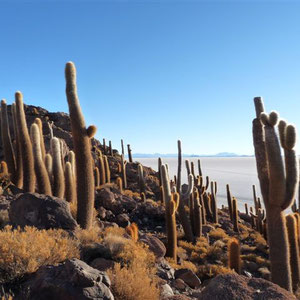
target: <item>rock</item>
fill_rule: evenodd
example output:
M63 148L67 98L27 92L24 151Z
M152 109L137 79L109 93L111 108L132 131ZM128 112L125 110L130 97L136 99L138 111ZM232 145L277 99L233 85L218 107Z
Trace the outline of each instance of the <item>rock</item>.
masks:
M169 280L174 279L174 275L175 271L168 263L166 260L162 259L157 265L157 270L156 275L165 280Z
M207 225L203 225L202 228L202 232L204 236L206 236L210 233L209 232L215 229L214 226L210 225L211 224L205 224Z
M253 278L248 278L244 276L239 275L235 273L219 275L211 280L207 286L203 291L198 299L205 300L242 300L250 300L254 299L261 300L267 299L270 300L274 299L279 300L289 300L296 299L293 294L273 283L263 279Z
M165 284L161 286L161 296L164 297L173 296L174 294L172 288L167 284Z
M267 280L270 280L271 278L271 274L270 270L266 267L262 267L258 269L258 272L263 276L261 277Z
M114 298L109 288L111 282L105 272L101 272L89 266L85 263L77 259L73 259L71 260L67 260L63 263L56 266L42 266L37 272L33 274L31 278L23 284L23 291L27 290L28 294L24 298L24 294L19 295L13 299L21 300L27 299L34 300L50 299L61 300L86 300L91 299L96 300L113 300Z
M102 258L110 260L111 258L112 260L112 255L110 249L101 244L96 243L85 247L81 249L80 258L82 260L88 264L89 264L93 261L98 258Z
M178 278L177 279L173 281L173 285L176 289L180 290L184 290L188 287L187 286L186 284L182 279Z
M13 225L22 227L27 226L34 226L39 229L43 229L60 228L66 230L74 230L78 226L71 214L68 202L59 198L35 193L25 193L19 195L15 200L11 202L9 213L9 218Z
M197 275L194 272L189 269L180 269L175 271L175 277L176 279L179 278L181 279L192 288L195 289L195 288L199 288L201 284L201 282Z
M257 263L250 261L245 261L244 264L245 262L245 267L251 272L255 272L257 271L259 267Z
M159 239L152 235L148 234L141 235L139 241L144 243L149 246L149 250L153 252L155 255L157 259L163 258L165 256L166 252L166 248L165 246Z
M105 271L113 267L114 265L114 261L112 260L110 260L101 257L94 259L90 264L90 266L100 271Z
M117 215L116 222L119 226L124 227L126 227L130 225L130 220L128 215L124 213L122 214Z

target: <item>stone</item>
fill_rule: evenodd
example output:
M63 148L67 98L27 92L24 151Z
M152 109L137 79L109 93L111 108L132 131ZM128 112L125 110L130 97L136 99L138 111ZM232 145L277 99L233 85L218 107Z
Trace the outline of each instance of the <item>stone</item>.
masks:
M116 223L121 227L126 227L130 225L130 220L128 215L124 213L117 215L116 219Z
M161 289L161 296L164 297L173 296L174 294L174 293L171 287L169 286L171 285L165 284L160 287Z
M90 266L100 271L106 271L114 266L114 261L112 260L110 260L100 257L95 259L90 263Z
M41 194L33 193L25 193L19 195L16 199L12 201L10 206L9 215L10 220L13 225L22 227L29 226L34 226L39 229L56 229L60 228L66 230L73 230L77 228L78 224L72 216L70 212L69 203L62 199L55 197Z
M166 253L166 248L164 244L159 239L152 235L148 234L143 234L145 235L141 235L139 241L144 243L149 246L149 250L153 252L156 258L159 259L164 257Z
M175 271L175 276L176 280L178 278L182 279L185 283L191 287L191 288L196 289L200 287L201 283L200 279L198 277L192 270L188 269L179 269Z
M289 300L296 299L294 295L290 293L286 290L271 282L263 279L253 278L248 278L244 276L233 273L227 274L219 275L211 280L202 292L199 299L204 300L242 300L250 300L254 299L261 300L265 299L272 300Z
M43 266L36 272L32 275L30 279L23 284L22 291L26 291L26 297L22 292L14 299L19 300L23 300L27 299L34 300L50 299L61 300L87 300L91 299L96 300L115 300L109 288L110 286L110 280L106 273L95 269L83 262L77 259L70 259L72 260L67 260L63 263L56 266Z

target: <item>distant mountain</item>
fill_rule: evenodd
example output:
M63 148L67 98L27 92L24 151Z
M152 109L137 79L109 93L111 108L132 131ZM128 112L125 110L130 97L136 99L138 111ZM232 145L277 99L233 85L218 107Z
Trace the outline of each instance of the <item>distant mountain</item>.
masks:
M199 155L193 154L183 154L183 157L250 157L254 155L239 155L235 153L227 152L220 152L220 153L209 155L203 154ZM132 154L134 158L149 158L168 157L176 157L179 155L177 154L165 154L157 153L151 154L139 153L136 153Z

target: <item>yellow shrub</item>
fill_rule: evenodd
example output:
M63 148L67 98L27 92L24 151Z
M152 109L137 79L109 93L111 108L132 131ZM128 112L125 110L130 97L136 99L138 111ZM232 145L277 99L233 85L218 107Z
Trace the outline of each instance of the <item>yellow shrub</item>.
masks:
M138 264L134 263L132 266L126 267L121 268L120 264L115 264L114 268L108 271L108 274L112 282L111 290L116 300L159 300L159 290L157 287L157 282L154 277L150 277L147 270L142 266Z
M222 228L217 228L209 232L209 237L213 238L218 239L228 240L229 238L229 237L226 233Z
M169 258L167 258L167 260L171 266L173 268L177 270L178 269L189 269L196 273L197 271L197 266L191 262L189 261L183 261L180 265L175 263L173 259Z
M216 276L222 274L233 273L235 272L227 267L220 265L208 264L206 265L200 265L198 269L197 275L198 275L200 279L204 277L207 277L212 278Z
M96 243L100 243L102 240L102 234L101 229L97 226L93 226L91 229L87 230L79 228L75 231L75 234L79 241L81 246L87 246Z
M62 230L38 230L33 227L27 227L23 230L19 229L12 230L12 226L6 226L0 233L0 269L3 271L4 279L11 279L24 274L36 271L40 266L50 264L55 264L63 261L69 258L79 257L79 253L76 241L68 237L68 234Z

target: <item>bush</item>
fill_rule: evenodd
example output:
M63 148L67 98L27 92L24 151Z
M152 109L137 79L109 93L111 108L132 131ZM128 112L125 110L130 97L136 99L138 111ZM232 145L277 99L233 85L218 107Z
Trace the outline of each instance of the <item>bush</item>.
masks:
M12 226L6 226L0 233L0 271L1 273L0 282L10 280L28 273L35 272L41 265L55 264L59 263L69 258L79 257L79 253L76 241L70 238L67 233L62 230L39 230L33 227L25 227L24 231L19 228L12 230Z

